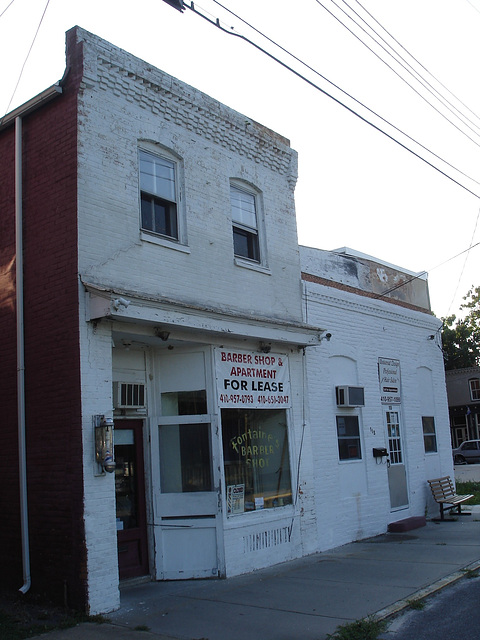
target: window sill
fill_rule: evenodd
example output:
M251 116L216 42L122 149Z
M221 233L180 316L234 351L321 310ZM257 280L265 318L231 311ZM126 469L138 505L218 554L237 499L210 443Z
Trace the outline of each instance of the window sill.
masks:
M271 275L271 270L266 267L258 263L252 262L248 260L237 257L234 258L235 265L265 274L266 275Z
M180 244L178 241L170 240L167 238L147 233L143 231L140 231L140 239L147 242L179 251L185 253L189 254L192 252L188 246Z

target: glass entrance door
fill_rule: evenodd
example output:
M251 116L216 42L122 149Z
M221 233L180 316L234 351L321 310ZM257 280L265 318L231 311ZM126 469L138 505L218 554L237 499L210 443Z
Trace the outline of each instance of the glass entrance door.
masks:
M117 421L115 425L114 446L116 467L115 472L116 512L119 577L123 579L146 575L149 571L146 518L144 473L142 420L137 420Z

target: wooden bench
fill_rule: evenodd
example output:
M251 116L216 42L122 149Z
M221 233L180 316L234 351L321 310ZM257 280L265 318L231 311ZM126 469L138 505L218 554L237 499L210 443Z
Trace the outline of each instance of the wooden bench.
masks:
M444 511L445 511L458 507L458 515L472 515L469 513L462 513L461 508L461 504L475 496L472 495L456 495L453 484L450 476L445 476L440 478L430 480L426 480L430 486L434 500L439 504L441 520L444 521Z

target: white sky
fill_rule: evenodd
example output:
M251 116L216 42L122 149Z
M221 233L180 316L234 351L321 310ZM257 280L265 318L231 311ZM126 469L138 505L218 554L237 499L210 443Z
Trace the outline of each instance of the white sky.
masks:
M48 0L13 0L0 0L0 37L0 117L59 80L64 72L65 31L77 24L289 138L299 155L299 178L295 192L299 243L328 250L346 246L415 272L428 271L432 309L439 317L458 312L462 299L472 285L479 285L480 245L442 266L437 266L480 241L480 221L476 228L480 201L244 41L222 32L188 9L182 14L160 0L111 0L51 0L13 98L13 93ZM346 23L401 75L473 140L464 136L404 83L315 0L222 0L222 4L401 130L480 183L480 120L472 112L480 114L480 0L360 0L319 0ZM213 0L198 0L195 9L221 21L230 31L250 38L425 157L480 196L480 186L428 154L325 82L223 9ZM416 64L415 68L471 120L466 126L436 100L340 12L335 3L349 13L349 5L392 42L363 10L362 6L471 111L471 113Z

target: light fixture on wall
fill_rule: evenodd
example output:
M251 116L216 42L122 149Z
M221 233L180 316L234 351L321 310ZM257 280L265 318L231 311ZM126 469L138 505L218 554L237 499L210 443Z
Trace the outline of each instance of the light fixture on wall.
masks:
M155 335L165 342L167 341L170 335L170 333L169 331L158 328L155 328Z
M267 354L270 353L271 349L271 344L267 344L263 342L260 342L259 346L259 350L263 353Z
M96 415L93 417L94 427L95 453L95 461L102 474L105 472L111 473L115 471L114 448L113 432L114 426L114 422L112 417L107 417L104 415Z
M427 339L428 340L433 340L435 339L435 335L433 334L432 334L428 336Z
M328 342L330 341L332 337L332 333L328 332L326 333L325 333L321 336L320 341L326 340Z

